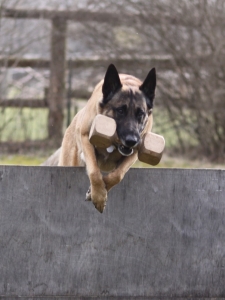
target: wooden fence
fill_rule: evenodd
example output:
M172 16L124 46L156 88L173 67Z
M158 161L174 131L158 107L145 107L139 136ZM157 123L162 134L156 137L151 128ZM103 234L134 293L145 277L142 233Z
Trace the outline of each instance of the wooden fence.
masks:
M58 144L62 137L63 115L63 109L65 101L65 94L69 97L88 98L90 93L83 90L79 90L67 92L65 92L65 72L68 67L71 69L79 67L93 67L104 66L106 69L109 63L114 63L122 69L129 71L131 63L131 59L123 58L119 58L111 60L99 58L80 60L66 61L66 50L67 22L70 20L77 22L90 22L90 21L111 23L112 26L133 23L141 18L137 15L129 14L122 17L108 13L104 13L81 11L72 12L70 11L26 10L10 9L2 8L1 17L5 18L40 19L46 19L50 20L52 25L51 36L51 55L50 60L38 59L21 59L18 57L0 57L0 67L22 67L45 68L50 70L50 82L44 99L0 99L0 107L30 107L34 108L41 107L49 107L48 126L48 134L49 140L55 140ZM165 56L149 56L147 57L139 57L136 59L132 59L132 67L138 66L144 69L153 65L161 69L167 69L171 67L171 57Z

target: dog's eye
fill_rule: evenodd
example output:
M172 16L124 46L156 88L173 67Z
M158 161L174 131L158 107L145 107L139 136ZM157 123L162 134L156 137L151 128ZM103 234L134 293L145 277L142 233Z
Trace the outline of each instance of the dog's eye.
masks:
M136 113L137 118L139 118L139 119L143 117L145 114L145 112L140 109L138 109Z
M118 108L117 107L116 112L120 115L124 115L126 111L126 106L122 106Z

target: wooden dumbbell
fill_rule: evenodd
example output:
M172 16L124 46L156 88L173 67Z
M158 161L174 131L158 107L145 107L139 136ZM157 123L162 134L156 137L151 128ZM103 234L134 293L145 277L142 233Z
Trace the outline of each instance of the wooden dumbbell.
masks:
M102 148L107 148L107 152L112 152L115 148L113 144L117 137L116 130L116 123L114 119L99 114L95 118L92 124L89 136L90 141L94 146ZM146 133L142 140L142 143L138 147L138 159L143 162L152 165L156 165L160 162L163 152L165 145L165 141L163 137L154 133L150 132Z
M163 136L151 132L147 132L143 138L141 145L139 146L138 155L138 159L143 162L154 166L158 164L160 162L165 146L165 140Z

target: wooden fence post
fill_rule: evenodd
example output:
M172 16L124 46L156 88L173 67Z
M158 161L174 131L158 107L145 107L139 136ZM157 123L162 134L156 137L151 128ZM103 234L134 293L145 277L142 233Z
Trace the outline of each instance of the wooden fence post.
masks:
M65 19L58 17L52 18L51 52L50 73L50 82L48 98L49 113L48 120L48 135L49 139L57 145L61 143L62 138L63 118L63 103L65 87L65 79L66 45L66 33L67 23Z

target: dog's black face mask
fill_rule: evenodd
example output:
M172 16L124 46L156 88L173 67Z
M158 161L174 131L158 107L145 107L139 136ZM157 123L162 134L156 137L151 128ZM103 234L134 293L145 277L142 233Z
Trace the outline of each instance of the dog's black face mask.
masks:
M107 70L102 88L103 99L100 105L102 109L102 113L113 118L116 122L117 126L117 134L121 144L117 146L120 153L125 156L132 154L134 148L139 144L140 140L141 134L146 124L148 117L152 110L156 84L156 74L155 69L151 70L143 83L139 88L139 90L135 89L128 85L122 85L117 71L114 65L110 65Z

